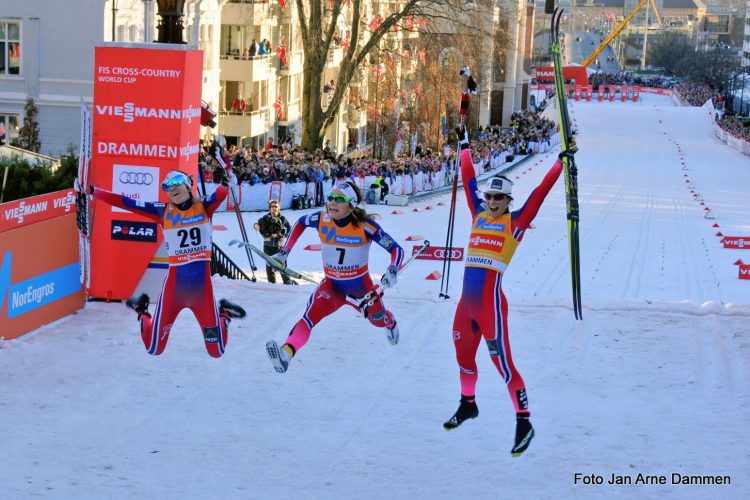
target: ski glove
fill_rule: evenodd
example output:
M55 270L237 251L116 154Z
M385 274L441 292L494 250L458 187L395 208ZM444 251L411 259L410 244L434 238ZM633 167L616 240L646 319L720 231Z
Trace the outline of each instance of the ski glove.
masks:
M574 158L574 153L568 150L562 150L558 155L558 159L562 161L566 158L570 159L569 160Z
M285 248L281 248L278 252L270 256L286 266L286 262L289 252L290 251Z
M398 270L395 265L390 265L386 271L383 275L381 279L381 285L383 288L387 288L395 286L397 282L397 274Z
M470 144L468 131L465 126L461 125L455 129L457 135L458 141L458 147L459 151L464 149L469 148Z

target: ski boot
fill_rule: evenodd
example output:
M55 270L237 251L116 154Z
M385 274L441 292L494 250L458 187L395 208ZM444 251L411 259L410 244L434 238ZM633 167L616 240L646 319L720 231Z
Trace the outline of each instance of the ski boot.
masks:
M277 373L285 373L288 369L289 363L293 355L290 351L294 349L286 344L280 348L275 340L267 341L266 348L267 354L273 365Z
M394 324L392 328L390 328L386 327L386 332L387 338L391 345L397 345L399 341L399 330L396 324Z
M219 309L220 315L224 316L228 318L244 318L246 315L246 311L240 306L229 301L225 299L221 299L219 302Z
M132 309L137 313L139 318L143 313L148 314L148 307L150 300L147 294L144 293L139 296L133 296L126 300L126 306L131 309Z
M477 405L476 404L474 396L464 396L462 395L459 408L453 416L448 421L443 424L446 431L459 427L465 420L476 418L479 414Z
M514 444L511 453L513 457L519 457L528 447L535 434L529 418L530 417L529 413L519 413L517 416L516 430Z

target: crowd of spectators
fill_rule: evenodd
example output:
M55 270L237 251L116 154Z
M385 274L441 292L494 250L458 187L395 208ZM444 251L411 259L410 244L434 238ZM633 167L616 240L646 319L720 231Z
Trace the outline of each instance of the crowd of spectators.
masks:
M701 106L711 99L717 99L717 93L708 85L685 81L675 85L675 89L683 99L692 106Z
M620 71L615 73L598 71L589 75L589 84L595 87L599 85L613 85L638 86L656 88L672 88L677 81L672 78L661 76L641 76L628 71Z
M718 118L717 123L721 128L733 136L739 139L750 142L750 121L736 114L725 113Z
M361 178L371 175L391 180L400 175L408 175L420 172L442 172L450 176L456 149L445 145L441 151L433 151L419 146L414 156L402 155L383 160L368 158L353 159L338 153L327 143L324 148L311 152L306 152L288 138L278 144L268 143L263 149L230 145L223 148L226 143L223 137L218 136L212 141L204 141L199 160L206 182L219 182L223 170L220 166L220 161L231 164L239 182L252 185L276 181L291 182L312 182L321 183L332 179ZM555 133L555 124L534 111L513 112L510 128L488 127L475 129L472 152L476 160L487 159L504 152L514 155L523 155L531 152Z

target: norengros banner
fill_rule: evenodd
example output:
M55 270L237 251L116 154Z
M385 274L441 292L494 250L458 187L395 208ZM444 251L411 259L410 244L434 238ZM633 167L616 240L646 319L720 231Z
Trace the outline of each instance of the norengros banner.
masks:
M167 201L166 194L160 190L160 181L169 170L178 169L195 176L197 172L200 126L202 71L202 51L190 50L183 45L151 44L117 44L95 48L93 121L91 170L89 176L91 184L142 201ZM93 210L90 296L109 299L124 299L131 295L157 249L162 237L160 227L144 218L97 201Z
M84 292L80 280L79 248L76 229L75 196L71 189L0 204L0 339L13 339L74 312L84 306Z

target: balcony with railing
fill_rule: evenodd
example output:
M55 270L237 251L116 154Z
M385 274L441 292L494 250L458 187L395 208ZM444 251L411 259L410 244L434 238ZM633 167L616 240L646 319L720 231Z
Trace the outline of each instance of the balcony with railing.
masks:
M224 131L226 136L237 137L253 137L258 136L268 131L268 127L269 108L263 109L247 113L233 112L221 112L219 115L219 128Z
M221 79L232 81L265 81L275 77L275 57L271 55L265 55L256 57L228 56L221 56L220 65Z

